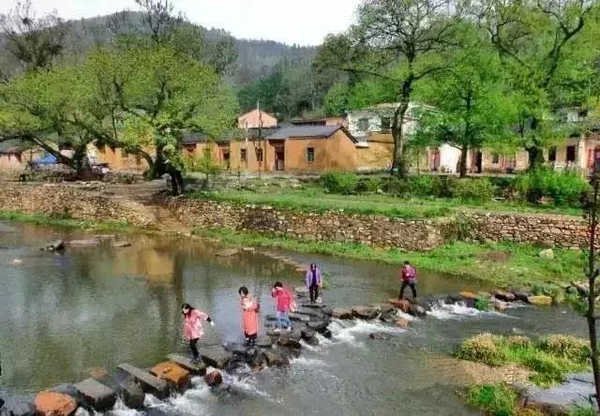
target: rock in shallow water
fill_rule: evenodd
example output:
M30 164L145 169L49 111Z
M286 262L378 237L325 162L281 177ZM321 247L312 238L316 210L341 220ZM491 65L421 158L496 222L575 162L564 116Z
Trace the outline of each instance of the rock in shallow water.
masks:
M334 308L332 312L332 317L338 319L345 320L349 320L353 319L353 314L351 309L345 308Z
M36 411L39 416L72 416L76 411L78 406L73 398L65 394L49 391L45 391L38 394L35 398L35 405Z
M356 306L352 308L352 313L354 317L361 319L370 320L374 319L378 316L379 312L378 308L366 306Z
M78 391L81 400L86 408L102 412L107 411L113 407L116 401L117 396L115 391L92 378L87 379L72 386Z
M211 387L214 387L219 385L222 384L223 380L221 372L215 369L211 369L213 370L208 371L206 375L204 377L205 383Z

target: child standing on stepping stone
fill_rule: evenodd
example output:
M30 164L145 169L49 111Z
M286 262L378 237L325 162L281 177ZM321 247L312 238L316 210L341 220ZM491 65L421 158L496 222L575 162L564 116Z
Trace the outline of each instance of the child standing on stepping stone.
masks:
M292 300L293 300L291 296L284 288L282 283L278 281L274 285L272 289L272 297L276 299L277 321L277 326L275 331L279 333L285 324L287 331L291 331L292 327L291 322L289 316Z
M311 263L309 268L306 273L305 278L305 286L309 289L310 295L310 300L311 304L316 302L320 299L319 296L319 288L322 288L322 276L320 270L315 263Z
M184 337L188 342L193 355L193 359L192 362L197 363L200 359L197 344L199 340L204 334L204 329L202 325L202 321L207 321L213 327L214 323L208 314L194 308L187 303L182 305L182 314L184 319L183 332Z
M258 330L258 319L259 305L249 293L248 289L243 285L239 290L239 294L241 298L241 303L243 318L243 329L245 337L245 346L253 346L257 338Z

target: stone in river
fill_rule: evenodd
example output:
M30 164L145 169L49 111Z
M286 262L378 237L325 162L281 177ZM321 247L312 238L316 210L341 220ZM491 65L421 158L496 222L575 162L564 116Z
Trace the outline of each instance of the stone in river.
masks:
M50 391L44 391L36 395L34 402L37 414L40 416L73 416L78 407L74 399L68 395Z
M310 317L306 315L295 313L290 313L289 316L290 320L297 322L299 322L306 323L310 321Z
M81 400L86 408L95 410L101 412L109 411L115 404L117 396L115 391L109 387L99 382L92 378L89 378L73 385L73 387L77 390Z
M544 414L561 415L571 414L571 412L580 407L587 407L593 402L593 398L595 391L593 380L590 376L586 377L582 377L582 375L576 375L568 378L563 384L546 389L542 389L535 387L530 387L522 394L525 407L540 411Z
M96 246L100 244L100 241L96 239L87 239L83 240L73 240L68 242L69 247L70 246L81 247L89 247Z
M379 312L380 311L376 308L367 306L356 306L352 308L352 312L355 317L361 319L365 319L367 320L374 319L378 316Z
M255 345L262 348L268 348L272 347L273 343L271 337L267 336L262 336L264 337L260 337L256 340Z
M375 340L387 340L391 338L389 334L385 333L371 333L370 335L369 333L369 338Z
M41 247L41 250L46 251L59 251L64 250L65 246L64 241L62 240L56 240L56 241L48 243L44 246Z
M214 347L210 348L203 348L199 351L203 361L209 365L218 368L222 369L226 367L233 358L232 354L227 351L221 347Z
M219 385L222 384L223 380L221 372L215 369L213 369L208 371L206 375L204 377L205 382L211 387L214 387Z
M191 383L191 376L189 371L173 362L168 361L156 365L151 369L150 373L163 380L165 380L172 390L182 393L190 387Z
M515 296L515 300L520 301L525 303L529 303L529 302L528 298L531 296L531 292L528 291L524 289L512 289L511 291Z
M295 294L299 297L305 297L309 295L309 289L304 286L294 287Z
M289 364L289 360L288 358L283 356L276 351L274 350L265 350L262 354L266 361L268 366L282 366L287 365Z
M513 293L502 290L496 290L491 293L496 297L494 298L496 298L502 301L509 302L510 302L514 301L516 297Z
M168 395L168 386L166 382L144 371L129 364L122 364L118 366L118 370L132 376L141 386L144 392L151 394L162 400Z
M409 321L406 319L402 318L398 318L397 320L396 318L395 325L396 327L402 329L408 329L410 325L410 321Z
M411 303L407 300L389 299L389 301L388 302L398 309L404 313L408 313L409 312Z
M421 317L426 315L426 311L423 307L419 305L411 304L410 306L409 313L412 315L416 316Z
M116 241L112 243L112 246L115 248L121 248L130 247L132 244L130 242L126 241Z
M301 348L301 344L298 340L291 337L285 335L281 335L277 340L276 343L281 346L289 348L293 348L297 349Z
M220 251L216 253L216 256L223 257L228 257L233 256L238 254L239 250L234 248L232 249L225 249Z
M332 313L332 317L338 319L345 320L349 320L353 319L353 314L351 309L345 308L334 308Z
M553 302L551 297L547 296L540 295L538 296L530 296L528 299L529 303L536 306L551 306Z
M321 320L315 320L317 321L312 321L308 322L307 327L319 331L325 330L326 329L328 325L327 321Z
M140 409L144 406L145 394L140 384L132 378L128 380L121 382L118 386L119 395L123 401L126 406L131 409Z
M205 375L207 366L203 362L194 362L189 358L185 356L177 354L171 354L166 357L169 361L171 361L177 364L187 370L194 375Z

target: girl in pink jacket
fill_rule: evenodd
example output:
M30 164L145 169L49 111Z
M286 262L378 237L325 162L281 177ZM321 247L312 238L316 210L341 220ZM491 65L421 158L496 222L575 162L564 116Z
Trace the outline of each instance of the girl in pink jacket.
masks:
M241 304L243 320L243 328L245 339L245 346L253 346L257 338L259 328L258 317L259 306L253 297L249 294L249 290L244 286L239 288L239 293L241 300Z
M182 313L184 321L183 328L183 334L185 338L189 343L193 356L192 362L199 362L199 352L197 346L198 341L204 334L204 330L202 324L202 320L209 322L210 326L214 326L214 323L208 314L194 308L187 303L182 305Z
M284 289L282 282L277 281L272 289L272 297L276 299L277 322L277 326L275 329L276 332L280 332L285 326L288 332L292 330L292 326L291 321L289 317L289 313L292 307L293 299L290 293Z

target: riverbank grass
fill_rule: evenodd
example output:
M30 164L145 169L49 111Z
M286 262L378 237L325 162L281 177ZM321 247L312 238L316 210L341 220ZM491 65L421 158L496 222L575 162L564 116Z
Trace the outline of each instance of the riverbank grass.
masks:
M583 265L583 257L580 251L554 249L554 260L542 259L538 256L540 248L528 245L506 243L476 244L461 242L450 243L428 252L408 252L397 249L375 248L367 245L332 242L305 242L279 237L273 237L251 233L237 232L220 228L215 229L195 228L194 234L206 238L217 240L226 245L237 246L270 247L303 252L337 256L361 260L377 261L397 265L407 259L419 269L476 279L497 287L529 286L537 292L550 292L554 289L561 289L553 286L562 282L568 282L582 275Z
M588 370L590 352L587 340L565 335L552 335L544 336L534 340L524 336L502 336L485 333L467 339L460 345L456 354L458 358L482 363L492 366L500 366L512 363L525 367L533 371L530 379L534 384L546 387L564 381L568 374Z
M468 404L482 410L487 414L497 416L511 416L516 414L518 396L514 390L506 384L500 382L499 384L471 386L467 393L467 400Z

